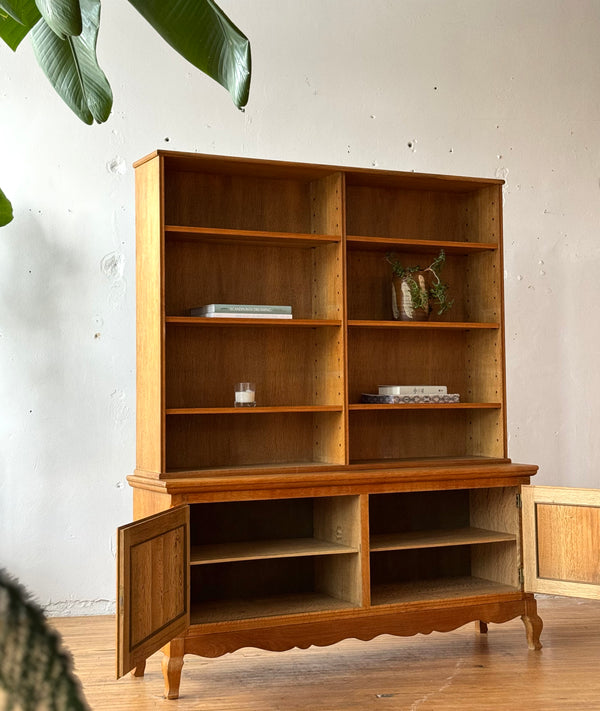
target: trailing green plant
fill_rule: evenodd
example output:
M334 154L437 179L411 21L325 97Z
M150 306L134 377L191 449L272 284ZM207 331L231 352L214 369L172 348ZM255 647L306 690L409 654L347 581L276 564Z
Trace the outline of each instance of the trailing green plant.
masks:
M83 122L89 124L106 122L112 110L113 96L109 82L99 65L96 53L96 46L100 24L101 0L0 0L0 37L14 52L29 33L38 63L61 98ZM236 106L241 109L247 104L251 77L250 41L231 21L213 0L128 0L176 52L228 90ZM12 220L12 208L3 192L0 196L0 226Z
M443 248L439 254L428 266L424 267L418 265L404 266L393 253L386 253L386 259L392 267L393 276L405 281L409 289L412 305L415 310L421 309L427 311L431 302L437 304L437 314L441 315L453 306L454 300L449 300L448 295L449 286L441 280L440 275L445 263L446 256ZM415 278L416 273L431 273L430 285L426 286L418 282Z

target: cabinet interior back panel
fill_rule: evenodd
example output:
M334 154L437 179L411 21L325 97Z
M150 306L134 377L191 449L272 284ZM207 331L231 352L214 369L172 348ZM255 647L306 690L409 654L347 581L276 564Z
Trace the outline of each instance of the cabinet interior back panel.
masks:
M312 313L313 274L314 250L247 245L242 248L236 243L212 243L177 241L169 241L166 246L165 255L166 314L174 316L187 316L191 308L213 303L252 304L274 304L291 305L295 318L310 318Z
M221 174L208 174L197 172L169 172L165 187L165 224L251 230L264 230L307 233L311 232L311 197L310 182L291 180L281 180Z
M341 413L279 413L275 414L255 413L220 415L173 415L167 417L166 432L167 471L212 469L257 466L295 466L320 463L343 463L343 448L340 441L340 433L343 429Z
M190 536L192 545L200 543L206 544L213 543L248 541L258 541L270 539L305 538L314 536L313 512L314 508L313 498L206 503L192 506L190 516L191 531Z
M301 329L270 327L229 327L169 324L167 329L166 350L166 399L168 408L232 407L234 403L234 387L237 382L254 382L256 387L256 404L262 406L295 406L322 405L343 406L343 361L340 328Z
M468 388L465 355L466 333L458 331L443 332L426 330L408 333L397 330L351 329L349 336L349 402L360 402L361 393L377 393L378 385L395 384L418 385L448 385L448 393L460 393L467 400L466 393Z
M349 251L347 258L347 275L348 315L350 319L365 319L392 320L392 268L383 251ZM445 264L441 273L442 280L449 285L448 298L454 301L452 309L441 315L434 311L431 318L436 321L466 321L468 316L467 292L464 275L467 264L467 257L447 255ZM437 254L401 251L392 255L404 266L418 265L425 268L436 258Z
M468 456L503 457L502 418L499 410L477 410L471 411L426 409L428 410L403 410L359 411L350 413L349 439L350 463L362 463L436 457L449 458Z
M485 242L488 235L482 234L479 228L479 203L476 192L468 193L410 190L379 187L347 185L347 234L390 238Z

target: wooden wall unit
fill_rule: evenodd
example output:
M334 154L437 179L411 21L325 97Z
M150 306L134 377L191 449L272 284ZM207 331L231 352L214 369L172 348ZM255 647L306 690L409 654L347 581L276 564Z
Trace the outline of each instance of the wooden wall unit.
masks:
M510 462L507 452L503 331L501 181L261 161L158 151L136 163L137 267L137 469L131 477L136 520L151 515L148 532L165 542L145 544L140 537L142 520L120 530L118 670L142 673L147 654L164 644L166 696L176 699L184 653L218 656L248 645L277 650L333 643L350 636L366 640L383 633L402 635L451 630L472 620L501 622L522 615L531 648L539 648L540 623L532 593L523 588L520 491L538 468ZM391 273L384 254L394 250L413 262L427 263L443 248L448 256L443 279L450 283L455 308L426 322L398 322L391 318ZM361 403L361 395L387 383L444 384L461 396L459 403L386 405ZM190 317L190 309L208 303L292 304L293 320ZM257 408L234 408L234 383L248 380L257 383ZM160 599L169 601L164 611L155 609ZM177 540L175 560L169 541Z

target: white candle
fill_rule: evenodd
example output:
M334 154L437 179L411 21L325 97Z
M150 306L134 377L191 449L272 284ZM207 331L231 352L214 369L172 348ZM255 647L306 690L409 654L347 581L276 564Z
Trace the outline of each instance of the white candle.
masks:
M235 401L234 403L236 407L251 407L255 406L255 387L254 383L248 382L241 382L236 385L235 390Z
M236 402L247 403L254 402L255 396L254 391L250 390L243 391L237 391L235 394L235 398Z

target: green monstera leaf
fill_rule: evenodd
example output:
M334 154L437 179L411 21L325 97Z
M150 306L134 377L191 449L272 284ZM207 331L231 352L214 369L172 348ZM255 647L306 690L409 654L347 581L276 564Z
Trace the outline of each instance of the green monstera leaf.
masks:
M235 104L241 108L247 104L250 84L251 66L250 44L248 39L212 0L128 0L167 42L182 56L199 69L218 82L228 90Z
M3 191L0 188L0 226L3 226L7 224L13 219L13 215L12 206L10 202L6 197Z
M36 5L35 0L0 0L0 37L14 52L21 42L40 18L40 12Z
M2 0L0 3L1 10L13 19L19 23L23 23L22 12L22 7L23 3L19 0Z
M37 61L59 95L81 120L88 124L106 122L111 112L113 99L111 87L97 60L96 49L100 20L101 0L0 0L0 37L14 52L29 33ZM213 0L128 0L166 41L176 51L193 65L225 87L237 106L242 109L248 102L251 74L250 41L232 22ZM11 203L0 189L0 227L13 219Z
M36 3L45 21L58 36L64 39L68 36L78 36L82 31L82 18L79 0L36 0Z
M35 54L39 64L59 95L83 122L91 125L94 121L101 123L108 119L112 106L112 93L108 80L99 66L96 55L96 45L100 19L100 0L80 0L83 28L80 36L61 39L42 17L32 30L32 41Z

